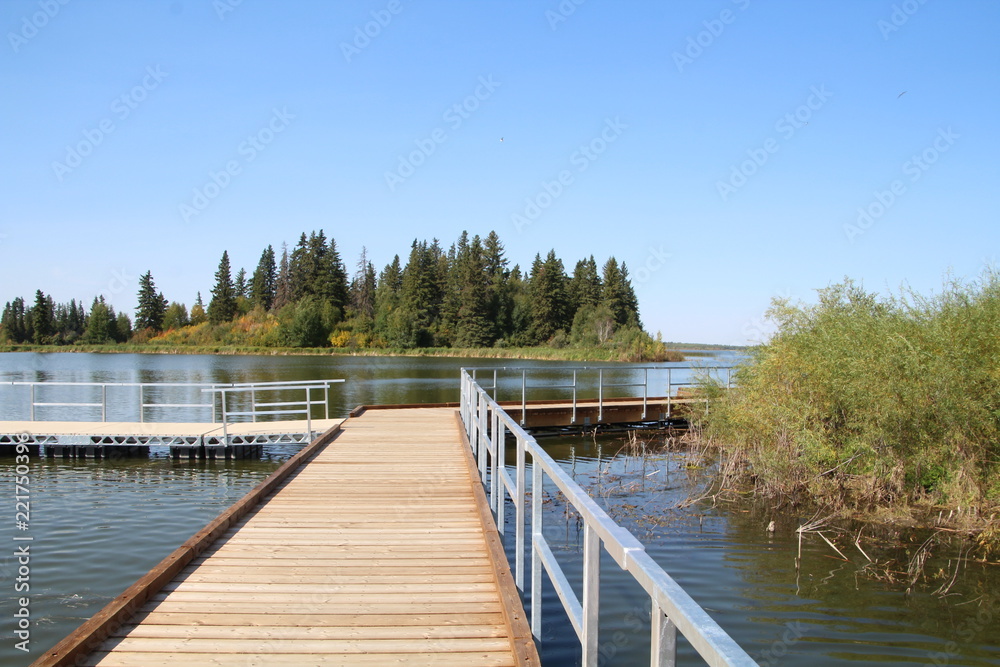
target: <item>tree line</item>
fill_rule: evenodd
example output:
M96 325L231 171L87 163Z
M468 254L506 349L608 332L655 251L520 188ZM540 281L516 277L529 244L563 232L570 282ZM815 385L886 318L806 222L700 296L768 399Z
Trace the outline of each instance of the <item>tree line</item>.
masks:
M190 310L181 302L168 300L157 289L150 271L140 277L134 321L97 296L87 312L81 302L58 304L39 290L30 306L21 297L7 303L0 319L0 340L8 343L73 344L145 343L234 345L272 347L351 347L362 348L578 346L595 347L628 337L650 339L641 328L638 305L626 265L611 257L599 267L592 255L578 261L570 275L553 249L543 257L538 253L527 270L510 264L498 235L491 231L484 239L464 233L446 250L437 241L413 241L405 262L398 255L378 272L363 248L353 273L348 272L335 242L321 230L302 234L291 252L284 243L279 254L268 244L251 274L242 268L234 273L227 250L222 253L206 308L200 292Z

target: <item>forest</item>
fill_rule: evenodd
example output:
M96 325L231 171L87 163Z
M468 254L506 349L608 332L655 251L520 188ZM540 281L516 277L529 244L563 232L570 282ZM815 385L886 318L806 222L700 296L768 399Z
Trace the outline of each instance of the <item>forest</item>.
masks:
M407 350L419 348L603 348L614 353L608 357L629 360L666 358L665 346L642 330L637 300L626 265L610 257L599 267L593 256L578 261L570 275L554 250L536 256L527 271L510 264L499 236L492 231L483 239L464 232L446 251L437 240L412 242L405 264L398 255L378 272L363 248L353 273L349 272L334 241L321 230L301 234L293 249L282 243L280 254L268 244L251 274L242 268L234 271L227 251L223 251L206 304L199 291L190 308L182 302L168 299L156 288L151 270L140 276L134 318L117 311L101 296L94 297L88 310L80 300L58 303L38 289L30 303L20 296L6 303L0 323L0 343L15 350L20 345L90 346L127 344L149 346L226 346L240 348L340 348L346 350Z

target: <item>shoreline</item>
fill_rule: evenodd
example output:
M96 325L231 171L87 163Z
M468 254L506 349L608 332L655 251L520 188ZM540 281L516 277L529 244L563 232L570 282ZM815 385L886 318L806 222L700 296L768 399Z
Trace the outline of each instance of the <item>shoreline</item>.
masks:
M676 362L684 361L694 348L684 350L668 349L658 358L628 359L618 350L594 348L415 348L409 349L387 348L275 348L231 346L169 346L117 344L113 345L0 345L0 353L55 353L201 355L244 356L336 356L369 357L434 357L598 362L641 363Z

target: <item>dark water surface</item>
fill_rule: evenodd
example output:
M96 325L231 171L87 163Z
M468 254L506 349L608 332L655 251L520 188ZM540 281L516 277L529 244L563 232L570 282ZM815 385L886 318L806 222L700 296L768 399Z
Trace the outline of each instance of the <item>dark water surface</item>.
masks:
M803 539L801 568L794 567L799 545L794 529L803 517L771 517L748 508L708 500L680 508L677 504L703 487L706 473L681 453L641 460L618 455L623 442L609 438L552 438L542 443L621 522L644 542L651 553L720 624L763 665L825 665L887 663L910 665L1000 665L1000 567L958 560L959 546L937 548L925 564L926 577L907 596L906 565L926 535L902 532L893 541L864 530L857 548L843 533L824 531L847 559L814 534ZM0 665L27 665L109 601L273 470L281 456L266 461L188 464L161 459L94 462L32 460L28 470L32 518L26 531L15 525L15 461L0 458L4 508L0 515L0 578ZM230 382L344 378L348 381L331 391L331 416L340 416L362 403L450 402L458 399L458 368L490 365L488 360L412 358L45 354L0 354L0 383L25 380L123 382ZM648 600L606 555L603 561L601 665L646 665L648 653ZM577 665L580 650L553 591L545 589L543 659L546 665ZM547 505L546 533L572 581L579 581L581 528L553 494ZM15 537L30 537L30 653L17 651L18 568ZM16 387L0 387L0 419L19 419L24 406ZM502 364L555 369L564 363L507 361ZM932 593L957 570L947 596ZM682 642L681 663L698 664ZM519 389L520 380L501 381L502 388ZM777 519L774 534L764 530L771 518Z

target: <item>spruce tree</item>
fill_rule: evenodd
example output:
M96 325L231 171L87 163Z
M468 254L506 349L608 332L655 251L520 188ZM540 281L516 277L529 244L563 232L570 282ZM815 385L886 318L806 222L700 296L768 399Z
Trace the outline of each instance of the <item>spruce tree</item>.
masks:
M461 347L480 347L492 345L494 340L492 327L489 317L488 288L486 267L480 238L476 236L456 257L456 264L453 270L457 275L459 309L455 337L455 344Z
M48 344L52 342L54 311L53 301L45 295L41 290L37 290L34 305L31 310L32 340L35 344Z
M293 298L291 271L290 262L287 244L282 243L282 254L275 284L275 295L272 304L272 309L279 310L292 302Z
M248 298L249 294L249 286L247 281L245 269L241 268L236 275L234 282L234 289L235 297L239 298L241 297Z
M357 271L351 283L349 291L351 306L356 317L366 320L374 320L375 308L376 275L373 264L368 259L366 249L364 245L357 266Z
M135 324L137 330L150 329L154 331L160 331L168 303L162 294L157 292L149 270L140 279Z
M274 249L269 244L263 252L251 279L250 288L250 298L253 305L258 306L266 310L270 310L275 298L277 275Z
M214 324L231 321L237 311L235 289L231 275L230 263L227 251L224 251L219 267L215 275L216 281L212 291L212 297L208 309L208 319Z
M567 280L562 262L556 256L554 250L550 250L544 262L536 255L529 280L528 291L531 301L531 322L530 337L536 343L545 343L559 330L569 328L570 322L567 322L568 304L566 293Z
M623 264L620 268L616 259L612 257L607 260L603 268L603 281L601 303L609 308L617 326L639 326L637 299L629 279L627 269Z
M99 345L115 342L117 329L115 321L111 315L108 305L105 301L103 296L95 298L91 307L87 328L82 339L87 343Z

